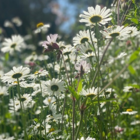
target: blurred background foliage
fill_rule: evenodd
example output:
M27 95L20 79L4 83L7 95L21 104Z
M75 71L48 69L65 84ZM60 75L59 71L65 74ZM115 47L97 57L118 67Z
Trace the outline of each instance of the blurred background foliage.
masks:
M47 34L61 34L61 40L63 40L69 43L72 43L72 39L76 34L80 30L84 29L85 27L83 24L79 23L79 15L83 10L87 10L88 5L89 6L94 6L97 4L104 6L110 7L112 2L118 0L0 0L0 26L4 33L5 33L5 37L11 37L11 35L15 34L15 31L23 36L31 34L32 36L32 41L34 45L37 45L39 41L44 40ZM37 23L40 23L38 22L49 23L51 26L48 31L45 35L40 34L34 35L33 32L36 28ZM18 27L19 26L14 26L15 30L13 30L13 28L4 27L4 25L5 21L9 21L11 22L14 17L18 17L20 18L22 22L22 26ZM128 25L131 21L132 22L136 25L139 30L140 28L139 21L137 17L134 16L139 14L138 10L139 9L134 6L135 8L129 17L135 17L130 21L128 17L124 24ZM121 0L122 4L125 9L125 4L126 4L131 1L125 0ZM136 2L137 4L139 0L131 0Z
M85 0L34 0L0 0L0 26L4 31L6 33L6 37L10 37L13 34L15 34L12 28L10 28L4 27L4 22L8 20L9 21L11 21L14 17L18 17L20 18L22 22L22 26L19 27L15 26L15 27L18 32L19 33L24 36L28 34L31 34L36 27L36 24L40 22L52 24L47 34L61 33L61 34L66 40L70 41L70 38L74 35L75 35L77 31L83 27L79 26L77 29L77 26L79 18L78 17L79 15L82 11L87 9L87 6L94 6L95 4L99 4L105 6L107 6L111 4L113 0ZM69 33L69 38L68 36Z

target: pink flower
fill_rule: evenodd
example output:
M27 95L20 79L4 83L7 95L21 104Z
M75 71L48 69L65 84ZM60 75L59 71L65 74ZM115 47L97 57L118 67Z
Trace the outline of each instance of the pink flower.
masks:
M53 35L51 34L47 36L47 41L44 41L42 44L42 45L45 49L45 51L53 51L55 49L59 49L59 47L56 42L58 35L59 34L55 34Z

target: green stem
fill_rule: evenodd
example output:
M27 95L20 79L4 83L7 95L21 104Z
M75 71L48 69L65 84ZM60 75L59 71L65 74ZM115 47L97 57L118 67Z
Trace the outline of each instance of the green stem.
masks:
M81 111L81 116L79 125L77 130L76 135L74 140L77 140L80 130L81 127L84 114L84 111Z
M98 74L98 70L99 68L100 70L100 67L101 65L106 52L108 49L108 48L110 45L113 39L114 38L111 38L106 47L101 58L100 63L99 61L99 66L97 70L96 68L95 74L92 81L91 86L92 87Z

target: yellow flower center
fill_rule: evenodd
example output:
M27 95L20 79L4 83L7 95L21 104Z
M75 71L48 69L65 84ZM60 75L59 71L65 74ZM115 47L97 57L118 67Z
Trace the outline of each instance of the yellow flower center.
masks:
M55 131L54 127L53 129L52 127L49 131L49 133Z
M14 81L14 84L18 84L18 82L16 81Z
M44 23L42 22L39 23L35 26L38 28L44 25Z
M2 92L0 92L0 96L4 95L4 93Z
M34 73L34 74L38 74L40 72L37 71L35 72Z
M132 112L134 110L130 109L125 110L128 112Z
M49 104L51 101L51 99L48 99Z
M111 28L112 26L111 25L106 28Z

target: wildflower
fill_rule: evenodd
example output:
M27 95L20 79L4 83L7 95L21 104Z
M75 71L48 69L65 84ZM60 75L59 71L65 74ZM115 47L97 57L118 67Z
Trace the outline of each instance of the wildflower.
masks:
M131 122L131 125L135 125L140 124L140 121L138 120Z
M41 22L36 25L37 27L37 29L33 32L36 34L42 32L40 31L46 32L47 32L47 31L50 26L49 24L45 24Z
M79 73L82 69L83 72L89 72L91 67L91 65L85 61L80 61L79 63L75 64L75 69L79 71Z
M124 129L118 126L115 126L115 132L117 132L121 133L125 130Z
M37 123L34 127L33 125L33 133L38 133L36 134L40 133L44 135L45 135L45 131L48 132L49 132L49 128L51 128L51 125L50 125L46 123L45 126L38 123L38 125Z
M11 83L17 80L18 78L19 80L19 81L24 79L24 78L28 76L26 75L30 73L30 69L26 67L21 66L17 68L15 67L12 68L14 69L9 72L3 75L1 79L2 79L3 82L6 82Z
M5 87L0 87L0 97L4 95L8 95L8 89Z
M19 35L13 35L10 40L9 38L7 39L6 37L3 43L2 44L3 48L1 48L1 51L5 53L8 52L11 54L14 54L12 53L16 50L17 51L21 51L21 50L23 47L23 41L24 41L22 37Z
M133 111L132 109L127 109L126 111L121 113L122 114L127 114L132 115L137 113L137 111Z
M128 36L130 32L129 27L119 26L110 26L112 27L105 28L103 32L102 30L101 32L105 38L117 38L121 40L125 40L127 38L124 38L124 36Z
M80 140L95 140L95 138L87 137L86 139L83 137L81 137ZM79 140L79 139L78 138L78 140Z
M16 24L17 26L21 26L22 24L22 22L19 17L14 17L12 20L12 22Z
M139 34L139 32L137 28L133 26L132 27L128 27L128 29L130 32L129 31L129 36L133 37Z
M133 87L131 86L125 86L123 90L125 92L131 92L129 91L133 89Z
M88 29L87 31L85 30L83 31L79 31L79 35L78 33L73 39L74 46L79 45L77 44L82 44L86 42L90 42L91 44L92 40L91 42L91 37L92 37L93 42L98 42L97 41L97 40L94 35L94 33L95 32L91 31L91 36L90 38L90 32Z
M55 94L55 95L59 94L64 91L64 82L58 79L54 79L53 77L53 79L46 82L45 83L46 87L47 85L46 89L47 91L50 95Z
M108 17L111 15L110 10L111 9L106 9L106 8L105 6L102 10L101 7L98 5L96 5L95 9L92 7L88 7L88 12L84 11L83 13L85 14L80 14L80 17L83 19L80 19L80 22L82 22L86 23L86 26L95 26L97 22L98 25L104 25L109 21L112 19Z
M45 70L41 69L39 70L34 72L34 74L30 74L29 78L31 79L35 79L42 76L47 76L48 74L49 73Z
M56 101L55 97L48 97L42 102L46 105L48 105L55 102Z
M73 47L70 45L66 45L66 46L62 51L63 54L65 55L69 55L70 54L75 50L74 47Z
M82 88L82 92L81 90L80 95L89 97L97 95L99 92L99 88L91 87L93 88L85 89L87 90L83 89Z
M10 137L9 138L9 134L7 133L2 133L4 134L0 134L0 140L14 140L15 139L14 136Z
M51 51L55 49L59 49L59 47L56 42L56 40L58 36L58 34L53 34L55 35L50 34L50 36L47 36L47 41L44 41L42 44L42 45L45 49L45 51Z
M4 27L7 27L12 28L13 26L12 22L11 22L7 20L4 22Z

